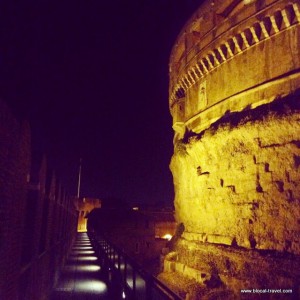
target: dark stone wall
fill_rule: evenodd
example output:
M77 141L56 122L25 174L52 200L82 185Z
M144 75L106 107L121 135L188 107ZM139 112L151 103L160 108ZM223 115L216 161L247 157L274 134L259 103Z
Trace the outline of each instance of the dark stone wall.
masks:
M24 212L27 187L27 175L29 174L30 158L30 136L28 124L20 125L12 115L4 103L0 103L0 226L1 230L0 237L0 273L1 277L0 299L17 299L17 278L20 267L22 227L24 218Z
M46 159L32 157L31 150L31 137L29 124L25 122L21 123L14 117L4 102L0 101L0 299L21 300L38 300L47 299L49 293L58 277L60 269L75 236L77 216L71 198L62 187L60 182L54 175L54 171L47 167Z

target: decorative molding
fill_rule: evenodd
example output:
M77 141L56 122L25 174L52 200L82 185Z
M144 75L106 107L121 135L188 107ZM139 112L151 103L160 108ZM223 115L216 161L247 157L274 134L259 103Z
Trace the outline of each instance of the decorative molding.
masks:
M252 26L247 28L243 31L225 41L221 42L217 47L201 58L192 66L188 69L186 74L179 78L175 87L171 92L170 99L171 107L178 99L177 94L178 89L183 89L186 91L201 79L216 68L231 59L235 56L244 52L251 47L260 43L274 35L290 28L295 25L299 25L300 21L300 12L298 3L294 3L286 6L284 9L276 11L273 15L266 16L262 21L254 23ZM192 74L196 75L193 78ZM197 74L195 70L199 71ZM220 58L217 57L219 54Z

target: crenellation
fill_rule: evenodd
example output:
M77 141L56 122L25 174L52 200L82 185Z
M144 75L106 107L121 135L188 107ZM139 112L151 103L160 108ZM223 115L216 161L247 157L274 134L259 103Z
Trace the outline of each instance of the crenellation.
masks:
M230 58L234 56L233 50L234 48L233 44L233 40L229 40L225 42L225 45L229 54L229 57L226 58Z
M300 7L299 3L293 3L292 6L293 6L292 15L294 11L294 13L296 17L298 22L300 22L300 12L299 5Z
M203 67L203 71L206 73L208 73L209 72L206 64L205 63L205 58L203 58L200 62L201 66Z
M240 34L237 35L232 38L234 46L234 48L232 52L235 54L238 54L242 52L245 48L243 48L243 41Z

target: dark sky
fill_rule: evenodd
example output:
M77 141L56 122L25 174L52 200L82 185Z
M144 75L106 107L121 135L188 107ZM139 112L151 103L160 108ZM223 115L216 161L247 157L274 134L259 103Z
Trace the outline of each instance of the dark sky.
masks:
M113 196L132 202L154 203L158 201L173 203L173 187L169 164L173 149L172 140L172 122L168 107L168 60L172 45L181 28L201 1L197 0L115 0L31 1L27 0L15 1L1 1L1 35L0 71L1 77L0 96L11 108L17 117L28 119L31 124L33 135L33 149L46 151L58 172L59 176L71 193L75 194L79 159L83 158L82 173L82 196L104 197Z

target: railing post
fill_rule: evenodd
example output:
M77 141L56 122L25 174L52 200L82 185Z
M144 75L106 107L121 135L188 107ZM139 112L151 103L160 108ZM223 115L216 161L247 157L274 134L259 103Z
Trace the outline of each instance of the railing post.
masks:
M148 276L147 277L145 280L146 286L146 300L152 300L152 278Z
M133 298L136 299L137 299L136 296L136 271L134 267L132 265L132 274L133 288L132 286L133 292Z
M121 255L119 252L118 257L118 269L120 272L121 260Z
M127 274L127 261L125 257L124 258L124 284L125 288L127 284L127 278L126 280Z
M110 244L104 239L100 239L99 244L99 250L103 259L103 270L106 274L110 285L111 285L112 295L113 299L122 299L122 293L125 292L128 299L137 300L139 289L137 278L141 278L145 283L145 300L155 300L155 294L159 295L159 299L168 299L181 300L183 299L157 279L140 268L140 266L118 248ZM127 283L128 276L132 277L132 286ZM132 273L129 272L128 265L129 263ZM121 264L124 264L124 270L121 269Z
M111 260L111 265L114 266L115 251L115 250L112 246Z

